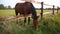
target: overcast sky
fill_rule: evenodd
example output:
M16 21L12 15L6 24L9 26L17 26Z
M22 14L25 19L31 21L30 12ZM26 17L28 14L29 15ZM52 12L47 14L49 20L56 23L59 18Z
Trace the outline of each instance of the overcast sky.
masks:
M4 6L6 6L10 5L12 8L15 7L15 4L22 1L18 0L0 0L0 4L4 4ZM53 5L60 6L60 0L34 0L40 2L45 2L43 3ZM40 4L34 4L33 2L34 7L36 8L40 8L41 7ZM51 7L49 6L43 6L46 7Z

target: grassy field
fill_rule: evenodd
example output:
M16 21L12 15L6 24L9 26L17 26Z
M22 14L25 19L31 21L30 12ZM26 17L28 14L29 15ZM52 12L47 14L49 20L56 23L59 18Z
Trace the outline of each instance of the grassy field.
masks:
M12 20L5 22L0 22L0 34L56 34L60 33L60 14L55 14L57 15L44 15L46 16L42 19L44 20L40 20L39 18L39 22L38 31L34 31L33 21L31 19L30 24L29 26L28 24L28 20L24 26L24 21L22 20L21 19L17 25L16 20ZM14 10L0 10L0 15L1 19L2 17L15 16L15 14ZM40 13L40 10L35 10L39 13ZM43 11L47 11L47 12L52 10L45 10Z
M13 16L15 15L15 11L14 13L15 10L0 10L0 18L4 17Z
M15 16L15 10L0 10L0 18L12 16ZM49 12L53 10L51 10L44 10L44 12ZM41 10L37 10L36 10L38 14L39 12L40 14Z

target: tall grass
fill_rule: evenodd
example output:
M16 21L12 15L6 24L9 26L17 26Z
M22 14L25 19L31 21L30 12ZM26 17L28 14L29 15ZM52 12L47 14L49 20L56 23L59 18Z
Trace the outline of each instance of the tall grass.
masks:
M26 24L26 26L25 27L22 19L20 23L19 21L19 24L16 24L16 20L12 20L2 23L0 23L0 34L58 34L56 33L60 32L60 14L57 14L59 15L55 15L50 17L49 16L45 18L42 18L44 19L39 21L39 27L38 25L39 29L38 31L34 31L34 27L32 23L32 20L30 25Z
M46 33L47 34L58 34L56 33L60 32L60 14L56 15L53 15L55 16L51 15L45 18L43 18L42 22L41 20L39 25L40 26L42 31L44 31L44 33L42 34Z
M44 20L39 20L39 22L38 31L34 31L34 27L32 19L29 26L28 23L28 21L24 26L24 21L22 19L17 25L16 20L12 20L4 22L0 22L0 34L58 34L59 31L60 33L60 14L56 14L58 15L47 15L42 19ZM8 16L6 17L10 16L14 16L15 15L14 10L0 10L0 17L5 17ZM41 13L39 11L41 10L37 10L39 12L37 13ZM48 11L48 10L47 9L47 11Z

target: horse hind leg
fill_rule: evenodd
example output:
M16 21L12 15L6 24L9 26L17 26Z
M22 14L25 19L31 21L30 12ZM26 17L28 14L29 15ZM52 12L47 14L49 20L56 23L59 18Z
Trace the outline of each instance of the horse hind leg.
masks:
M28 17L28 26L30 23L30 17Z
M18 15L18 13L15 9L15 13L17 17Z
M16 16L17 20L16 18L16 22L18 25L18 13L19 12L15 11Z
M24 17L24 27L26 23L26 17Z

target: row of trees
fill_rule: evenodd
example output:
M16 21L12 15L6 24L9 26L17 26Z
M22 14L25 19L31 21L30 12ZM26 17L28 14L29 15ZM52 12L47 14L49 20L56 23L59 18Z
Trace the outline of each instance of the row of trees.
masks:
M11 9L11 8L10 4L9 6L5 6L2 4L0 4L0 9Z

